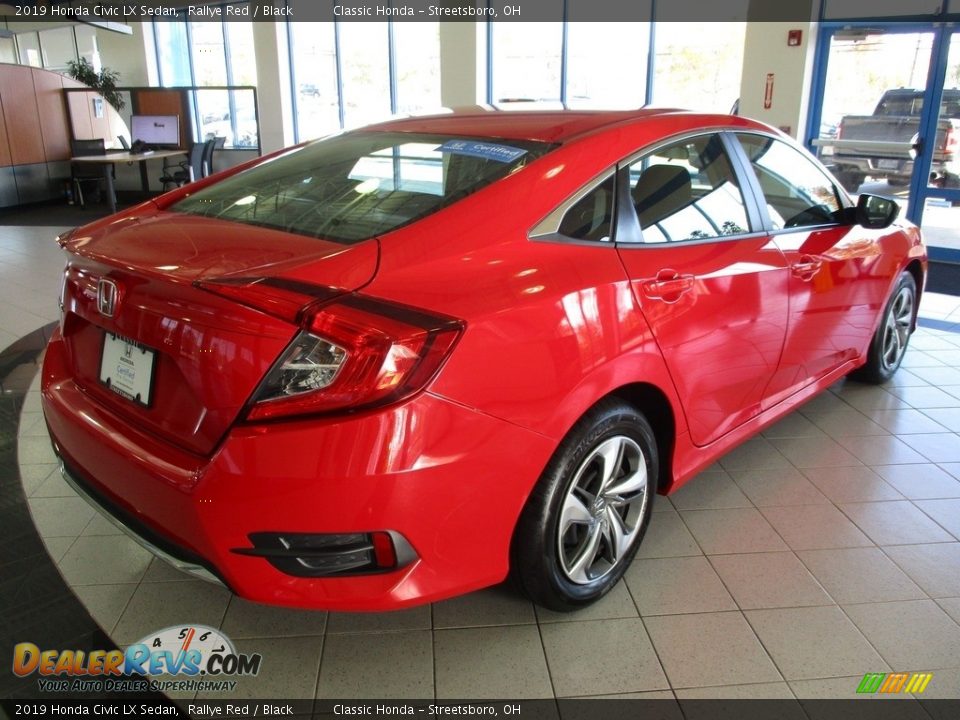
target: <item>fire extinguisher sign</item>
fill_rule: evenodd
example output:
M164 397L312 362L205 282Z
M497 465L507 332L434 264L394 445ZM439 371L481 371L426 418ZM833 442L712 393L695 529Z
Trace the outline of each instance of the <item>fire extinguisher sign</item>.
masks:
M770 109L772 105L774 86L774 73L767 73L766 78L763 105L764 109Z

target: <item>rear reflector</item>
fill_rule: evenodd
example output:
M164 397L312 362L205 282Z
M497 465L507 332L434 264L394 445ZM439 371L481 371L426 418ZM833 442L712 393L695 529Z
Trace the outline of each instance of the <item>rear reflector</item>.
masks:
M404 567L416 558L416 554L402 535L391 531L379 531L370 533L328 534L278 533L254 533L249 535L253 548L233 548L234 553L264 558L277 569L286 574L301 577L321 577L355 575L390 571Z

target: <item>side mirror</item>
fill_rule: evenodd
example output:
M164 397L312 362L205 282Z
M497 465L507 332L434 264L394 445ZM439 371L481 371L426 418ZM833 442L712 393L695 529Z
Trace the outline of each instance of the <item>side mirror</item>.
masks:
M873 229L881 229L889 227L898 216L900 208L897 202L889 198L863 193L859 197L855 213L855 222L863 227Z

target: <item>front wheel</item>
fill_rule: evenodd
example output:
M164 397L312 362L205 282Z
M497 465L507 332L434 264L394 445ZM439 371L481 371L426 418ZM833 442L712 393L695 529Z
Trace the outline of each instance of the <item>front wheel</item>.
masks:
M532 600L554 611L572 611L598 600L618 582L633 559L649 523L658 474L658 458L654 432L644 416L622 401L604 400L587 413L567 435L549 463L522 512L513 541L512 573L516 582Z
M912 275L905 271L901 275L888 301L880 324L871 342L866 363L851 375L854 379L877 384L887 381L894 375L901 364L907 348L914 324L917 292L916 283Z

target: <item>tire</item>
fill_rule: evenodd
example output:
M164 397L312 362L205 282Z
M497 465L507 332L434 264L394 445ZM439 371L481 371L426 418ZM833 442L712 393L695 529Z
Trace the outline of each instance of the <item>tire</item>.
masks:
M953 189L960 188L960 176L952 173L946 173L943 180L943 188ZM960 201L955 200L951 202L951 207L956 207L960 206Z
M573 427L554 454L523 509L515 531L512 546L511 571L514 584L535 602L554 611L572 611L593 603L610 591L623 575L635 555L649 524L659 468L656 440L649 422L636 409L620 400L610 399L599 402Z
M846 170L836 170L835 175L842 186L849 192L855 194L859 189L865 179L865 175L858 172Z
M902 272L886 305L880 323L868 349L867 362L850 376L854 379L869 383L878 384L888 381L897 371L905 354L913 328L917 305L916 282L909 272Z

